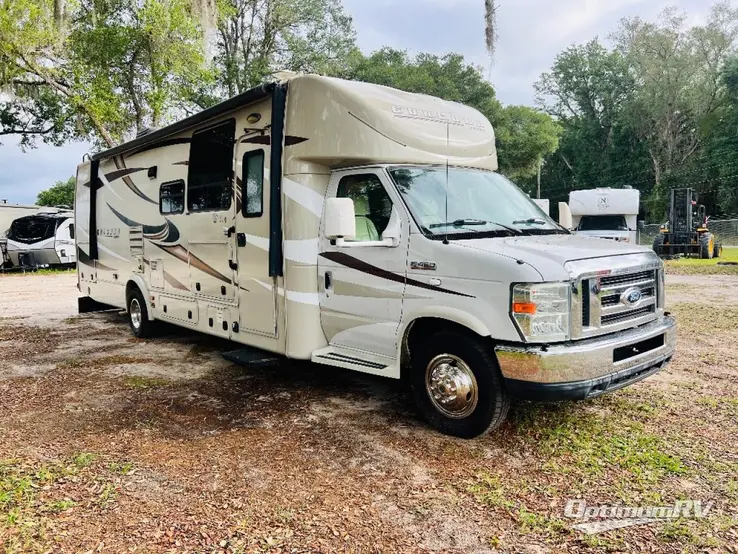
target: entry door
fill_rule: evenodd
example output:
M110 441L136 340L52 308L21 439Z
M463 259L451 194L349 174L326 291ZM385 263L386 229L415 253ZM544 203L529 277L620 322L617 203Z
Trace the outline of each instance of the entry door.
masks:
M396 356L397 334L401 316L405 282L408 233L408 217L398 217L405 210L382 169L363 169L333 173L328 192L329 197L345 197L353 199L356 222L356 237L342 246L334 245L321 234L321 253L319 257L319 277L323 285L320 298L321 320L323 329L330 344L389 357ZM380 245L385 231L392 217L393 207L400 224L400 237L395 246Z
M276 303L278 290L273 290L276 284L273 278L269 276L269 193L268 164L270 148L268 144L241 143L237 149L236 170L237 177L236 236L233 245L236 255L237 265L240 330L268 336L276 336Z

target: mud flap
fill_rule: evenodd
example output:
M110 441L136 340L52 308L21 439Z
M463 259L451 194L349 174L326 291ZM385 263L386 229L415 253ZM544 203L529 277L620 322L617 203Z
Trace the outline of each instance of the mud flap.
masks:
M78 312L79 314L95 312L110 311L114 310L116 311L120 311L120 309L110 305L99 302L91 298L92 297L83 296L78 298Z

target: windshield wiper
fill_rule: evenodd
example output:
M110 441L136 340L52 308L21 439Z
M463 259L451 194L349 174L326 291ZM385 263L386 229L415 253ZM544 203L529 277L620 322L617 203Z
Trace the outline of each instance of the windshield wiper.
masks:
M511 223L515 224L529 224L544 225L548 222L540 218L527 218L529 219L521 220L516 220Z
M479 226L488 224L495 225L504 229L515 235L520 235L524 234L522 230L503 224L496 222L477 219L457 219L457 220L450 222L437 223L429 225L429 229L448 226L460 227L465 226L479 225ZM480 231L474 230L476 232Z
M488 222L484 220L474 219L458 219L451 222L447 222L437 223L429 225L429 229L441 227L450 226L458 227L468 225L484 225L488 223Z

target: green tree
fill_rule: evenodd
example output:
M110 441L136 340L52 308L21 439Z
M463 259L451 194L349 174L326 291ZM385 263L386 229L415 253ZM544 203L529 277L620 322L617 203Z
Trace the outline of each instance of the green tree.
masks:
M537 174L539 166L545 158L557 150L562 127L549 115L530 107L524 106L508 106L503 109L501 120L497 127L497 137L500 153L499 157L500 171L509 177L521 183L528 181Z
M686 27L686 15L671 7L662 12L658 23L645 22L639 18L624 19L613 36L617 49L625 58L637 85L629 99L627 110L630 124L647 147L653 170L654 189L651 199L652 207L664 206L668 188L686 182L685 174L700 153L706 129L710 128L719 111L724 98L721 76L721 68L726 59L735 49L735 42L738 37L738 10L733 10L728 2L721 2L712 6L706 25Z
M166 122L174 111L194 104L201 84L210 80L203 51L204 42L200 26L200 14L192 5L201 9L210 3L187 0L80 0L65 2L61 0L0 0L0 83L9 93L0 103L0 135L20 134L22 147L32 146L37 138L58 145L72 138L86 139L109 147L147 126L156 126Z
M220 74L220 82L229 96L242 92L264 81L267 76L279 70L301 71L334 74L344 70L352 52L356 49L355 36L351 17L346 14L339 0L221 0L216 59Z
M42 191L38 193L36 204L42 206L64 206L73 207L74 203L76 178L73 176L65 181L58 181L50 188Z

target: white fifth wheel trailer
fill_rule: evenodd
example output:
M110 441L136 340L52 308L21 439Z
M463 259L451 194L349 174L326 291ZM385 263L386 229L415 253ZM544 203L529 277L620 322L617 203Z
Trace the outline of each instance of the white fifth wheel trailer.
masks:
M586 399L627 385L654 373L670 359L675 349L675 321L664 313L663 263L650 249L574 236L545 216L527 196L498 172L493 128L483 115L470 107L380 86L309 75L303 75L255 88L189 118L93 156L77 169L76 213L80 310L89 311L103 304L126 309L134 335L146 337L157 319L241 343L244 360L254 348L284 356L394 378L407 378L421 413L442 432L465 437L477 436L502 423L512 396L533 399Z
M13 221L7 233L7 251L12 267L33 268L61 266L74 266L76 259L76 251L74 237L74 219L72 211L53 208L42 208L35 214L18 218Z
M569 193L569 207L572 228L577 234L637 244L637 220L640 198L638 189L629 189L596 188L589 190L577 190Z

